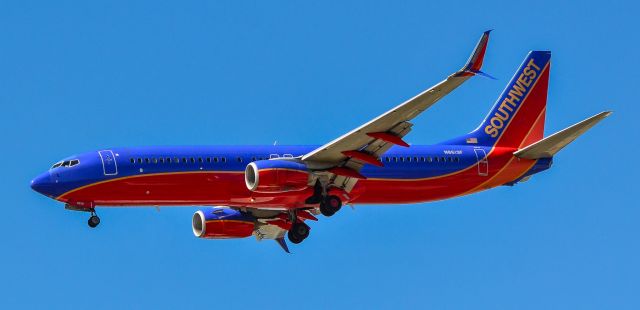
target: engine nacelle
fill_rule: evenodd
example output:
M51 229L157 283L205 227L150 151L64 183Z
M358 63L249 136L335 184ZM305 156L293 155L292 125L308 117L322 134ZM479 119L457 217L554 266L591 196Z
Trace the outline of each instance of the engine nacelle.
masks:
M193 214L192 221L192 228L195 236L201 238L215 239L240 238L251 236L255 227L255 219L252 215L228 208L214 208L201 209Z
M292 161L282 160L261 160L250 163L245 170L245 182L248 189L255 192L266 193L278 193L303 190L309 187L308 185L310 174L307 168L304 164Z

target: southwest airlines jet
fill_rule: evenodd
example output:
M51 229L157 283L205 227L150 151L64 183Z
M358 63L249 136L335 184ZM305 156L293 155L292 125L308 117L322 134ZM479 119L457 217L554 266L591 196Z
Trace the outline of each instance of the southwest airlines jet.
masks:
M66 209L90 212L88 225L95 228L100 222L95 207L132 206L209 206L195 212L192 218L192 229L196 237L213 239L255 237L259 240L274 239L289 253L284 237L297 244L306 239L311 231L306 221L317 221L316 215L333 216L344 205L367 204L402 204L426 202L462 196L504 185L510 186L529 180L532 176L549 168L556 153L612 112L603 112L544 138L544 128L551 55L550 51L530 51L482 123L471 132L434 145L410 145L403 139L413 128L412 120L474 75L489 76L481 71L489 36L488 31L483 34L466 64L443 81L370 121L324 145L294 146L203 146L110 148L72 156L58 162L30 183L35 191L65 204Z

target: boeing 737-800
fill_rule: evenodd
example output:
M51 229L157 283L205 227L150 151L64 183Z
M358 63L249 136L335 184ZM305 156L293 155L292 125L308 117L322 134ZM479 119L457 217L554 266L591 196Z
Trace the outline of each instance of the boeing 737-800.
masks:
M31 182L31 187L38 192L63 203L67 209L90 212L89 227L96 227L100 222L95 207L126 206L204 206L192 216L192 230L198 238L240 238L254 236L259 240L274 239L288 252L284 236L294 243L300 243L308 237L310 229L306 221L316 221L319 214L330 217L340 210L343 205L389 204L393 205L434 201L466 195L504 185L513 185L527 180L536 174L551 167L553 155L612 112L602 112L552 135L544 138L544 128L551 55L550 51L530 51L486 117L477 128L471 132L434 145L411 145L403 140L413 127L411 120L475 75L489 76L481 71L489 36L488 30L482 36L466 64L443 81L370 121L324 145L294 146L251 146L137 147L109 148L68 157L58 162Z

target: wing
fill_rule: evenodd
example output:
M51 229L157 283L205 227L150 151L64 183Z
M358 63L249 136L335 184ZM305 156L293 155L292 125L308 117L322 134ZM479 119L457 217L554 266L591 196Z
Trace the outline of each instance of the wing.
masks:
M311 167L326 170L333 175L332 185L350 191L356 180L363 177L358 173L365 163L381 166L379 156L385 152L393 145L409 146L401 139L411 131L412 124L408 122L417 116L471 77L477 74L489 76L480 71L488 42L490 30L484 32L469 59L463 68L448 77L443 81L350 132L306 154L301 158Z

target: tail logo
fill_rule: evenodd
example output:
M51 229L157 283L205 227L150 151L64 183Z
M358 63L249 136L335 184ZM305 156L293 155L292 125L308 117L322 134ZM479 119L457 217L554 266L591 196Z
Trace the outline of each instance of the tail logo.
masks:
M507 125L509 120L533 85L541 70L540 66L536 65L534 59L531 58L511 87L507 93L502 96L503 99L496 111L485 128L485 133L494 138L498 137L500 134L502 129Z

